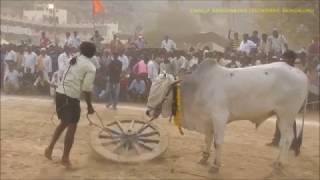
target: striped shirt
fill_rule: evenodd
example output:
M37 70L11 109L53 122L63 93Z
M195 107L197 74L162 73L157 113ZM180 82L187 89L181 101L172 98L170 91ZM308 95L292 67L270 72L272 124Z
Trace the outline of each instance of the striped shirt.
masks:
M241 41L238 39L231 39L231 44L232 50L237 50L240 46Z

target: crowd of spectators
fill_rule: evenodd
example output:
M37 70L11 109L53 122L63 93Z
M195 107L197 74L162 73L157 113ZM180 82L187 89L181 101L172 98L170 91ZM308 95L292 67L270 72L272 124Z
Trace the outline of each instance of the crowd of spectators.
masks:
M247 34L243 34L241 41L237 32L233 33L229 31L228 38L230 42L223 52L214 51L208 47L197 49L191 47L187 50L179 50L175 42L166 35L158 48L146 48L146 42L141 34L126 43L120 40L116 33L113 39L109 44L101 44L103 38L97 30L90 40L97 46L97 54L92 58L92 62L97 68L93 95L96 101L107 101L107 106L115 109L119 99L122 101L145 101L151 84L160 72L164 72L179 76L193 71L206 57L207 53L212 52L217 62L224 66L232 68L236 68L281 61L281 56L289 47L286 38L276 30L272 31L271 35L263 34L259 37L258 31L253 31L252 35ZM78 55L78 51L81 40L76 31L75 33L66 32L64 47L58 47L47 38L45 32L41 33L40 46L16 45L11 44L1 46L1 88L6 93L35 94L49 95L54 96L57 85L62 81L63 74L66 70L69 64L69 60L73 57ZM296 52L298 57L296 62L287 62L292 64L296 63L305 71L318 69L318 74L320 70L319 55L319 37L315 37L308 49Z

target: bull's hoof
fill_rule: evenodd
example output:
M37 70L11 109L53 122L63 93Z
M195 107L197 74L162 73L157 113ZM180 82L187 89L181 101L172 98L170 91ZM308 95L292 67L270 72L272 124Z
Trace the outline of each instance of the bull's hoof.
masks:
M214 165L210 167L209 172L209 173L213 173L214 174L215 173L219 173L220 166Z
M282 163L277 161L278 162L274 162L272 165L272 167L276 170L282 170L284 167Z
M208 163L207 164L208 158L202 158L198 163L201 165L207 165Z

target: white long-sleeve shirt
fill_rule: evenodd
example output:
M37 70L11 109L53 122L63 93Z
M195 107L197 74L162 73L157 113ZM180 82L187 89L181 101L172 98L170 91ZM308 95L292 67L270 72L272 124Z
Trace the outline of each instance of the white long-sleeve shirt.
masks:
M32 74L35 73L35 68L37 61L37 57L36 53L33 52L29 53L28 52L24 54L23 61L24 72L26 73L27 72L27 68L31 69L31 72Z
M65 69L68 65L71 58L71 56L66 54L65 52L61 54L60 54L58 58L58 69L60 73L60 76L62 76L62 74L65 70Z
M168 38L168 42L167 40L163 40L161 44L161 48L167 49L166 50L167 52L171 52L176 49L176 44L173 40L169 39Z
M128 69L129 65L129 60L127 56L126 55L123 55L119 56L119 58L120 62L121 60L122 66L122 71L126 71Z
M47 73L52 73L52 60L50 56L46 55L44 59L44 71Z
M249 54L251 50L252 49L257 47L257 46L253 41L249 40L245 41L247 42L242 41L240 44L239 51L242 52L246 52L244 53Z
M152 60L150 60L147 65L148 73L148 77L152 82L157 78L159 71L159 65L155 62Z

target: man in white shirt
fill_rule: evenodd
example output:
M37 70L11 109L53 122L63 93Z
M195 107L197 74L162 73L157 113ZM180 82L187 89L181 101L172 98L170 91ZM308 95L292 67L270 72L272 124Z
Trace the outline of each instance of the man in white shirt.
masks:
M287 42L288 43L286 39L283 35L279 34L277 30L273 30L272 35L273 36L269 36L268 39L269 53L270 53L275 56L280 57L288 48Z
M243 40L240 44L239 51L242 52L246 53L248 55L251 51L252 49L257 47L257 46L253 41L249 40L249 38L248 34L244 34L243 36Z
M171 52L176 49L176 44L173 40L169 39L169 36L165 36L165 38L162 42L161 44L161 48L167 49L166 50L167 52Z
M94 82L96 70L90 59L94 56L96 49L94 44L89 42L83 42L80 46L81 56L72 58L69 63L67 69L64 74L61 82L58 87L56 91L56 109L58 117L61 120L55 131L51 141L49 145L45 150L44 154L48 159L52 160L52 153L55 145L60 136L66 128L67 130L64 145L64 149L62 157L62 163L67 169L72 167L70 160L70 153L74 140L74 136L77 128L77 124L80 118L80 99L81 93L83 93L86 101L87 105L88 114L93 114L94 110L91 101L91 92L93 89Z
M71 36L70 32L66 32L66 38L64 44L64 46L71 47L73 46L73 40Z
M159 67L158 63L154 60L151 59L151 61L150 59L147 65L148 75L148 79L152 82L156 79L159 73Z
M74 31L72 39L72 47L76 48L77 49L78 49L81 43L81 41L77 31Z
M70 48L66 47L64 48L64 52L58 56L58 69L60 76L61 78L62 76L62 75L68 65L71 58L72 57L70 52Z
M121 60L122 66L122 72L126 72L128 70L129 66L129 60L127 56L125 55L124 51L122 51L120 56L119 57L120 62Z
M27 48L26 49L27 52L24 54L23 61L24 73L28 72L27 71L27 67L28 68L30 69L32 74L36 73L35 72L35 69L37 61L37 57L36 53L34 53L31 49L31 47L29 47Z

